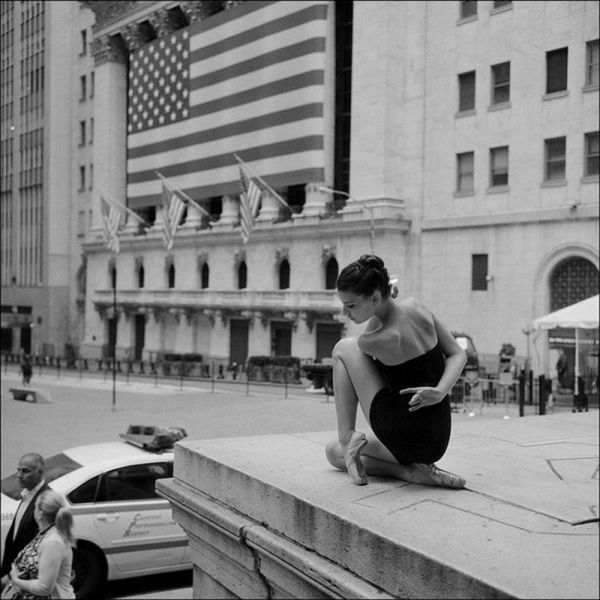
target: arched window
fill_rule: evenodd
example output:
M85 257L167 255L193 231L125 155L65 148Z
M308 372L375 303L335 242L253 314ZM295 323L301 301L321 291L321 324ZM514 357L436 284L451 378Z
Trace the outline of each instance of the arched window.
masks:
M245 289L247 286L247 269L245 261L242 261L238 267L238 289Z
M552 274L550 283L551 293L551 311L555 311L597 294L599 290L599 272L595 265L585 258L579 257L572 257L563 261L557 265Z
M138 269L137 275L138 283L138 288L143 288L144 286L145 277L145 273L143 265L140 265Z
M290 286L290 266L288 260L284 258L281 262L279 266L279 289L288 289Z
M209 286L209 268L207 263L206 262L202 265L201 272L201 288L206 290Z
M325 274L326 285L325 286L326 289L335 289L339 270L338 263L335 257L331 257L326 263Z
M169 289L171 289L175 287L175 268L173 264L171 264L168 269L168 285Z

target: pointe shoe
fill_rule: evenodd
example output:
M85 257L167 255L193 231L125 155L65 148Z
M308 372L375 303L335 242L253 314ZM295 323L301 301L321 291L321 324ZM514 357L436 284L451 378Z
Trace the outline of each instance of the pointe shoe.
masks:
M460 489L464 488L466 484L466 480L459 476L440 469L435 464L413 463L412 467L428 477L432 482L433 485L455 489Z
M368 484L368 480L366 472L360 456L360 453L363 447L368 443L364 433L354 432L351 438L345 453L345 463L348 473L351 477L355 485L364 485Z

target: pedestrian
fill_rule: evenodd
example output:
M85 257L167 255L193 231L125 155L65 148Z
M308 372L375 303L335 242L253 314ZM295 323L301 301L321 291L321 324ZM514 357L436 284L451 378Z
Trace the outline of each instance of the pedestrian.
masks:
M28 356L26 356L20 368L22 375L23 386L29 386L31 380L33 369L30 360Z
M5 585L8 581L8 576L13 561L17 555L38 533L38 525L34 517L35 501L41 492L49 488L44 480L44 460L42 456L36 453L28 453L21 458L17 467L17 478L22 489L21 494L22 499L16 510L15 515L6 536L4 547L4 553L0 569L1 584Z
M337 280L337 290L345 313L355 324L368 322L361 336L344 338L337 343L333 352L333 376L338 432L338 438L327 443L326 454L331 465L348 472L356 485L368 484L368 475L392 477L420 484L457 488L465 487L465 479L437 468L434 463L443 456L449 443L451 426L451 410L448 394L459 377L466 362L466 354L446 327L416 298L410 297L395 303L399 291L391 282L383 261L375 255L364 255L342 270ZM359 404L372 430L366 435L355 430L357 408Z
M568 384L567 380L568 366L568 359L566 353L561 349L556 365L556 370L559 384L560 388L566 388Z
M75 599L75 594L71 584L74 540L73 531L73 517L64 497L53 489L47 489L40 494L35 503L35 517L39 527L39 534L16 556L9 575L10 581L1 594L2 600L15 598L32 599L42 598Z

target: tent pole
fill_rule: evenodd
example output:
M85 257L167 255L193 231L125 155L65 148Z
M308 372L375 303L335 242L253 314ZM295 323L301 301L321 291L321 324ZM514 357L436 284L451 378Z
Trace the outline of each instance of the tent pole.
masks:
M579 328L575 327L575 373L574 392L576 397L579 393L579 380L578 382L579 376L580 367L579 352Z

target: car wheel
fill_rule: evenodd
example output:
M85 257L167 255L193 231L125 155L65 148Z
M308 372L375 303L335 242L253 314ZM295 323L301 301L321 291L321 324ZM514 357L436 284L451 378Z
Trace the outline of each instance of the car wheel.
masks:
M85 600L97 597L98 592L104 585L106 581L106 561L101 551L88 544L79 542L73 553L73 575L72 584L77 600Z

